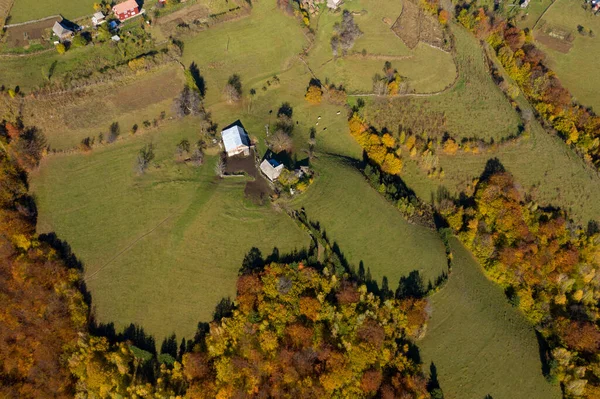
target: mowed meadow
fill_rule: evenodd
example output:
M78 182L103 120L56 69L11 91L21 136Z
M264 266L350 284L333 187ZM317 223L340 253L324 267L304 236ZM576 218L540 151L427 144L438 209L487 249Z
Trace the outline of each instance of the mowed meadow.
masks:
M442 290L431 297L432 313L425 338L417 343L421 351L421 356L426 368L430 368L433 362L445 399L482 399L490 397L496 399L558 399L562 397L559 387L546 381L542 374L538 342L533 328L519 311L508 303L502 289L486 278L481 267L466 248L456 239L452 239L451 244L454 256L454 267L449 280Z
M10 12L10 23L20 23L28 21L35 20L54 15L61 15L68 19L74 19L93 14L94 12L93 6L95 2L94 0L55 0L51 1L29 0L14 0L12 8Z
M373 189L352 163L341 157L324 156L315 162L315 167L319 174L319 179L293 205L305 208L308 218L319 222L331 240L337 242L349 262L354 265L364 262L365 269L370 269L372 277L381 284L383 277L387 277L390 288L395 290L400 277L406 276L413 271L418 271L426 283L434 280L447 270L446 264L445 249L437 233L431 229L408 223L397 209Z
M208 157L205 164L198 168L174 162L175 144L184 138L194 141L196 134L194 119L164 127L161 131L133 138L95 150L89 154L49 156L33 180L33 191L37 198L40 215L38 228L40 233L54 232L70 244L85 266L84 280L92 294L94 309L100 322L114 322L119 329L133 321L160 338L175 331L180 336L192 336L199 321L210 320L216 304L223 298L235 296L235 281L244 256L254 245L268 255L275 246L283 253L307 247L310 239L285 213L273 211L269 206L256 206L244 196L245 178L217 179L214 172L215 157ZM142 177L133 172L137 152L148 142L156 146L156 164Z

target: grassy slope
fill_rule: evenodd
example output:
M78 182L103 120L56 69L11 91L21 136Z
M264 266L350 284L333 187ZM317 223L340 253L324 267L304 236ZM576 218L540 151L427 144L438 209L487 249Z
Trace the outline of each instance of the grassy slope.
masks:
M99 61L103 64L105 63L104 59L117 59L115 50L110 45L104 45L100 46L89 46L72 50L61 55L54 51L45 52L40 54L35 54L23 57L0 58L0 69L2 73L1 77L2 83L8 87L20 86L23 91L28 92L44 83L47 78L48 72L53 63L56 62L54 76L64 75L64 74L75 71L79 68L85 68L90 65L94 65Z
M86 283L92 294L99 321L114 321L119 327L132 322L139 323L159 338L173 331L190 338L198 321L210 319L214 306L222 297L234 295L235 279L245 253L254 245L268 254L275 245L283 252L308 245L308 237L284 214L273 212L269 207L257 207L244 201L244 181L236 179L215 181L213 169L215 158L209 158L206 165L196 170L172 161L175 144L182 138L194 139L195 125L193 119L181 123L175 123L155 133L133 138L99 149L88 155L55 156L48 159L33 181L33 190L38 199L40 213L39 228L42 232L53 231L70 244L85 264ZM143 144L151 141L156 144L158 169L153 169L144 176L136 176L133 170L136 153Z
M600 51L600 19L590 12L581 8L581 4L566 0L556 0L556 2L544 16L548 24L556 24L572 30L576 38L570 51L565 54L540 45L551 61L550 66L557 74L563 84L570 90L577 100L586 106L592 107L596 112L600 112L600 79L595 78L598 72L597 55ZM584 26L587 30L591 29L595 33L595 37L580 36L576 30L578 25Z
M143 74L116 84L100 84L85 96L61 97L48 96L38 99L28 99L24 101L23 112L27 124L41 126L53 149L65 149L75 147L85 137L97 137L100 132L106 136L110 124L116 121L120 123L122 133L126 134L135 123L141 128L144 120L152 120L159 117L162 111L171 112L172 100L180 91L184 83L182 71L176 64L170 64L150 73ZM98 112L98 98L102 98L102 112Z
M529 5L525 11L525 17L517 21L518 26L521 28L527 28L532 29L534 25L538 20L545 10L552 4L552 0L531 0Z
M286 16L276 8L272 1L261 1L254 5L251 16L235 21L223 23L186 40L183 61L187 65L194 61L200 66L201 72L207 83L207 102L211 105L222 101L222 92L229 76L235 73L240 75L245 93L257 82L289 68L293 59L307 43L297 20Z
M446 119L446 128L454 137L475 137L498 140L515 132L519 123L519 117L506 100L489 75L483 56L481 48L474 37L461 27L454 26L452 30L454 34L457 54L456 59L460 74L457 83L448 91L440 95L421 98L399 99L392 100L385 114L397 114L392 117L384 117L381 111L382 105L378 102L365 110L368 120L377 122L378 127L386 126L393 132L397 131L397 127L405 118L409 121L414 117L398 110L398 105L408 102L414 106L418 111L426 114L430 112L443 113Z
M464 189L466 184L479 177L489 159L498 158L509 172L513 174L524 189L531 194L537 202L544 205L551 204L569 210L571 215L579 224L586 225L589 220L598 220L600 213L600 203L596 200L600 194L600 176L588 166L558 138L550 135L536 123L534 123L531 138L515 146L511 145L500 150L478 155L440 156L440 163L445 172L445 178L441 181L428 179L425 174L414 165L409 164L404 175L406 182L423 198L431 198L442 185L455 194Z
M372 92L372 78L375 73L381 73L386 56L391 56L390 60L401 75L407 77L411 88L418 92L431 92L442 89L452 82L456 73L451 55L423 44L411 51L403 43L382 20L385 16L394 22L401 12L401 3L396 1L382 2L371 0L362 0L345 4L344 8L354 11L368 10L365 15L355 15L355 22L364 33L355 43L353 51L360 52L365 49L368 55L366 58L359 55L339 58L333 61L330 43L334 23L341 21L341 13L323 12L319 18L315 44L307 60L313 70L322 82L328 80L336 84L343 84L349 92ZM393 59L398 56L405 57L405 59Z
M487 394L496 399L549 399L561 397L559 387L548 384L542 375L537 342L533 329L519 312L508 304L501 289L486 278L477 262L458 240L452 239L455 267L447 285L432 297L433 312L426 337L418 343L425 364L434 363L437 368L440 384L447 399L483 399Z
M585 226L591 220L598 220L600 213L600 204L596 199L600 194L600 176L580 159L561 139L547 133L536 120L530 123L531 129L530 137L524 139L517 144L503 146L496 150L476 155L472 154L457 156L440 155L440 163L445 172L445 179L441 181L428 179L414 164L408 163L404 177L408 184L423 198L432 198L441 184L455 194L464 189L466 184L471 182L480 175L489 159L497 157L528 193L541 204L559 206L568 210L571 216L579 223ZM532 108L521 94L517 99L521 109Z
M380 282L383 276L387 276L391 287L396 287L399 278L414 270L419 270L426 280L436 278L445 268L444 248L436 233L426 228L407 223L400 213L379 194L369 186L360 173L342 160L323 156L316 164L319 176L313 186L294 203L298 207L303 206L312 220L319 221L332 241L336 241L349 261L356 266L362 260L366 267L370 268L374 278Z
M86 15L90 15L94 13L93 5L95 0L15 0L11 13L11 23L19 23L42 18L53 15L62 15L68 19L75 19Z

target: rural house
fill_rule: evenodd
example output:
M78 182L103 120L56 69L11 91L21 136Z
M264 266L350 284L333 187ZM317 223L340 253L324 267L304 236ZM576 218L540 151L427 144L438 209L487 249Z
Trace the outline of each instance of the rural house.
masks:
M331 9L335 10L342 4L342 0L327 0L327 7Z
M221 134L226 153L230 157L243 153L247 157L250 153L250 146L249 139L247 134L242 127L237 125L234 125L222 131Z
M97 12L93 15L92 20L92 22L94 26L96 26L106 22L105 17L105 15L101 12Z
M278 178L282 171L285 165L279 163L274 159L264 159L260 165L260 168L263 173L269 180L273 182Z
M69 40L73 37L74 31L69 27L61 21L61 22L56 21L52 29L53 33L58 37L61 42L64 41Z
M139 6L136 0L126 0L126 1L115 5L112 10L116 17L121 21L123 21L127 19L135 16L139 14L140 12Z

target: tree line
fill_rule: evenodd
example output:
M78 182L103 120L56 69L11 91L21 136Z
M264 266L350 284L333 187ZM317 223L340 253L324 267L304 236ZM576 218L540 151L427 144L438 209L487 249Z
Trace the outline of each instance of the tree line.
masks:
M509 301L521 310L534 325L549 347L544 356L546 378L560 384L567 398L597 398L600 394L600 329L598 325L598 300L600 296L600 234L596 228L584 229L571 222L566 212L549 206L544 207L526 199L512 177L497 160L492 160L477 183L473 196L445 204L440 210L455 233L480 261L489 277L503 287Z
M559 136L579 153L588 162L596 167L600 167L600 117L584 106L576 102L570 92L562 84L554 72L549 68L545 53L534 45L531 31L518 28L513 22L506 20L494 12L479 8L474 3L460 5L457 21L493 48L500 62L508 74L516 83L544 122L556 130Z

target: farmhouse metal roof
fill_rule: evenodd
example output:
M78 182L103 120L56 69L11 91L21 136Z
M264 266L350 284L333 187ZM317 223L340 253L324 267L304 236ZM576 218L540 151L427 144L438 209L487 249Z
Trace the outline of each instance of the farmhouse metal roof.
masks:
M272 181L276 180L279 176L284 168L284 164L279 164L276 160L272 159L264 159L260 165L261 171Z
M249 141L248 136L242 127L235 125L231 127L222 131L221 133L226 152L232 151L241 146L249 146Z
M105 15L101 12L97 12L93 14L93 17L97 19L97 20L101 20L105 18Z
M60 22L56 21L52 29L55 34L60 38L68 34L72 34L73 32L72 30L66 27L62 24Z
M139 6L136 0L126 0L126 1L115 5L113 8L113 12L116 14L120 14L125 13L131 10L138 8Z

